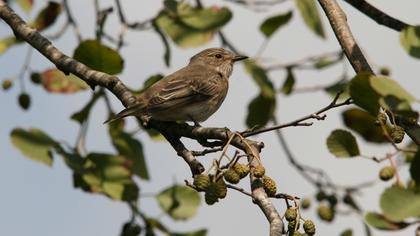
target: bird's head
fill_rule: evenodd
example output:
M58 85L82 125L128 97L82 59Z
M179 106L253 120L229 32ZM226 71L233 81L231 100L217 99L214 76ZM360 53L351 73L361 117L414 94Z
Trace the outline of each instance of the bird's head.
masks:
M193 56L190 60L190 64L200 64L205 65L211 67L215 69L223 75L227 77L231 76L232 69L234 62L246 59L249 57L237 55L223 48L210 48L202 51Z

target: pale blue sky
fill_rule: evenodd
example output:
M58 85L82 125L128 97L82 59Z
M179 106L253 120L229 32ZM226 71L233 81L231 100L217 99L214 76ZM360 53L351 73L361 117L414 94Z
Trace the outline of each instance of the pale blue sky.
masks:
M73 188L71 173L60 158L56 158L52 169L24 158L10 143L9 134L13 127L38 127L57 139L73 142L77 136L78 124L68 119L71 114L82 107L90 97L90 92L84 92L74 96L48 94L40 87L34 87L26 80L26 87L32 98L32 107L24 113L17 105L17 95L19 91L17 84L8 92L0 91L0 106L3 112L0 130L0 184L2 188L0 200L0 235L11 236L36 235L88 236L93 235L114 236L119 234L122 223L129 219L130 213L126 205L99 195L88 194ZM299 160L309 165L324 168L338 184L352 184L375 179L381 166L367 160L337 160L326 150L325 139L331 130L342 125L339 109L328 112L328 118L309 127L288 128L284 132L292 149ZM347 14L349 23L358 42L374 67L387 66L392 67L392 76L419 98L419 61L408 56L400 46L398 33L376 24L344 2L338 1ZM174 222L166 216L161 219L172 228L185 231L205 228L209 229L209 236L224 235L268 235L268 225L260 210L245 196L229 190L228 198L213 206L202 205L195 219L185 222ZM128 32L126 39L130 46L121 49L125 61L125 68L120 78L129 85L138 86L151 74L160 73L167 74L186 64L190 56L203 48L220 45L218 38L203 47L185 50L176 48L172 43L172 66L166 69L162 59L163 50L160 40L154 32ZM339 47L325 17L322 15L327 35L327 41L320 40L305 27L297 11L290 23L274 35L263 56L283 62L293 61L308 56L337 50ZM175 182L181 182L190 176L189 169L166 142L152 142L145 134L139 133L138 137L144 144L151 182L140 181L141 193L155 193ZM245 8L223 1L204 1L205 5L228 6L235 10L233 19L223 30L226 35L241 52L253 56L265 38L258 31L259 24L269 15L285 12L293 7L293 1L269 8L268 13L256 13ZM229 94L219 111L202 125L209 126L228 127L233 130L243 130L248 103L258 92L252 80L244 73L242 65L237 65L231 77ZM274 135L270 133L254 137L266 144L262 153L263 161L267 167L267 173L277 181L279 191L299 196L313 195L315 189L306 183L288 163ZM286 97L278 95L278 116L284 123L315 111L329 102L330 98L323 93L312 93ZM106 128L102 123L106 116L103 102L98 102L91 117L87 145L89 151L112 151ZM413 24L420 24L419 14L420 2L415 0L399 1L377 1L371 3L394 16ZM17 75L28 47L21 44L0 57L0 79ZM161 0L131 1L123 1L128 20L143 20L152 17L161 6ZM355 235L363 235L362 225L355 215L347 217L341 216L336 218L333 224L317 223L318 235L337 235L346 228L353 228ZM93 37L93 8L91 1L71 0L71 6L85 38ZM335 80L341 67L336 67L320 72L300 71L296 73L298 87L317 84L327 84ZM390 183L382 183L358 196L365 210L379 210L378 199L380 191ZM62 39L53 43L70 56L77 43L70 29ZM141 198L140 207L152 216L159 216L161 211L153 198ZM37 70L53 67L51 63L34 51L31 67ZM379 155L393 149L389 147L369 147L362 145L362 153L369 155ZM284 73L271 73L274 83L278 86L284 81ZM107 25L108 32L118 32L117 20L113 17ZM11 34L10 29L0 21L0 37ZM303 212L305 217L317 220L313 210ZM112 102L116 110L122 109L121 104L113 97ZM283 212L285 207L283 201L276 201L279 211ZM101 1L101 6L110 6L113 1ZM37 0L37 10L47 1ZM202 158L208 164L215 155ZM414 228L409 228L405 233L412 235ZM376 231L374 235L393 235ZM130 128L135 128L135 123L130 119ZM58 28L54 27L46 35L53 33ZM245 180L242 187L249 188ZM63 23L63 16L56 25Z

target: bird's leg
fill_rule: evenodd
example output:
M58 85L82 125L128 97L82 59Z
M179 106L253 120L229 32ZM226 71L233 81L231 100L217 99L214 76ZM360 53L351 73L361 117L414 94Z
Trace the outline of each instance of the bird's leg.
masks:
M189 117L191 120L192 122L193 120L194 126L195 127L201 127L201 126L198 121L194 119L190 114Z

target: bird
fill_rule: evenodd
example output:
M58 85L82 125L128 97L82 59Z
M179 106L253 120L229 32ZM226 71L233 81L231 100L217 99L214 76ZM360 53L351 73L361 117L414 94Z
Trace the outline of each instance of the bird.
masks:
M166 76L152 85L142 93L136 97L136 103L128 107L120 112L112 118L103 123L111 122L129 116L134 116L148 120L152 119L159 121L193 121L195 126L200 126L199 122L203 122L219 109L227 94L229 85L228 80L232 73L234 63L249 58L246 56L238 55L230 51L223 48L208 48L198 53L191 57L188 65L171 74Z

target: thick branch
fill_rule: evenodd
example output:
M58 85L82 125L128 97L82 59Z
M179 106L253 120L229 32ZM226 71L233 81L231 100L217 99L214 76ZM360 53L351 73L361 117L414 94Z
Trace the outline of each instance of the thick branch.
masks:
M366 72L373 73L373 71L368 63L361 50L357 44L355 40L347 23L346 15L345 14L335 0L318 0L324 11L338 40L352 66L357 73Z
M364 0L343 0L348 3L373 20L379 24L382 25L386 26L397 31L401 31L402 29L411 25L408 24L385 13L379 9L370 4Z

